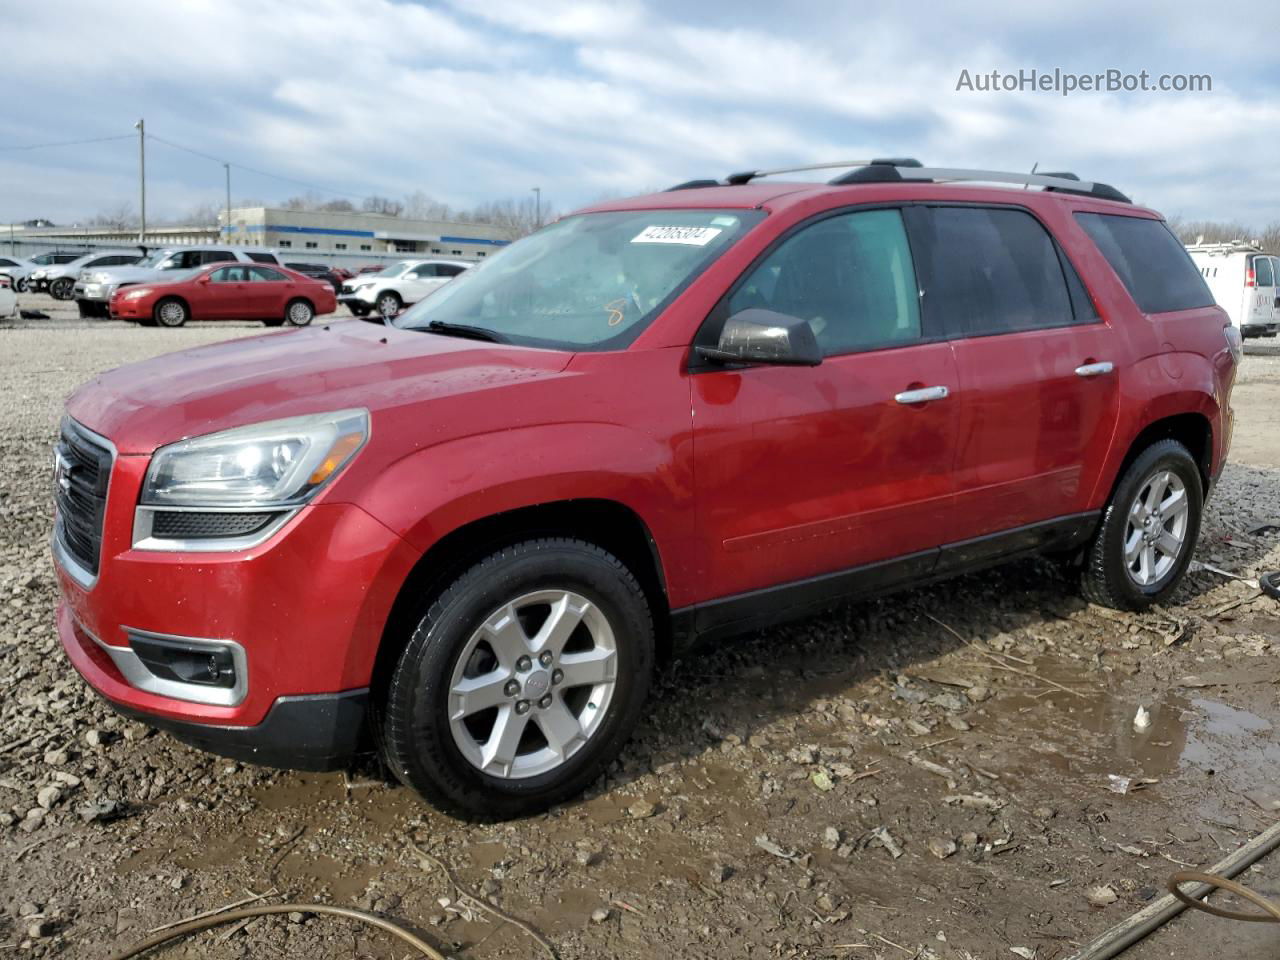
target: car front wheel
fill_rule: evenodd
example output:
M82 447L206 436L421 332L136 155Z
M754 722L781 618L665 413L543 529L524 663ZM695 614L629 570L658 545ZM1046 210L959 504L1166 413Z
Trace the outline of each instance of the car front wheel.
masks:
M1167 597L1181 580L1194 552L1200 528L1203 504L1203 486L1199 470L1187 447L1172 439L1159 441L1143 450L1123 474L1111 497L1097 531L1086 552L1081 591L1090 602L1123 610L1142 610Z
M392 674L381 702L378 733L387 763L398 778L436 804L476 818L509 818L540 810L577 794L596 779L631 735L648 691L654 656L654 628L647 601L634 575L614 556L579 539L541 539L505 548L477 564L439 595L419 621Z
M73 293L75 280L71 278L59 278L50 285L50 293L55 299L64 301L71 299Z
M385 317L394 316L399 313L403 306L403 302L400 296L393 291L387 291L378 295L375 304L375 309L381 316Z
M159 326L176 328L184 325L189 318L189 312L185 303L175 298L171 298L160 301L153 310L153 318Z
M303 327L309 325L314 317L314 309L308 301L301 299L297 299L290 302L286 307L285 320L291 326Z

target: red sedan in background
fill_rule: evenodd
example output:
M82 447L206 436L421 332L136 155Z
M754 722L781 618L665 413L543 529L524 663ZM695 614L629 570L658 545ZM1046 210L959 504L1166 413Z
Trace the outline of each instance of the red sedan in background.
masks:
M316 315L332 313L336 308L335 294L330 284L281 267L237 262L214 264L179 280L122 287L110 299L110 317L130 320L149 326L180 327L190 320L261 320L268 326L307 326Z

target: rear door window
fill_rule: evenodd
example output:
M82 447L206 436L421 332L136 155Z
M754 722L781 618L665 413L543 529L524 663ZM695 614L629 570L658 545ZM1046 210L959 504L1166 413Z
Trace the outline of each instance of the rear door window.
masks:
M1255 282L1258 287L1266 287L1273 286L1275 282L1272 266L1271 258L1264 256L1253 257L1253 267L1255 274Z
M205 251L199 254L201 264L205 264L236 260L235 254L229 251Z
M816 221L791 235L758 265L729 299L728 316L749 308L762 308L807 320L826 357L915 342L922 336L914 268L901 213L894 208L841 214Z
M1067 276L1075 274L1044 227L1030 214L1022 210L969 207L933 207L915 218L921 237L921 272L926 312L942 321L936 325L950 336L981 336L1065 326L1094 316L1091 302L1076 277L1075 290L1069 292Z
M276 270L260 266L254 266L248 268L251 280L258 282L283 282L288 279L285 275Z
M1186 250L1163 221L1129 216L1080 212L1075 215L1079 223L1105 257L1143 313L1158 313L1212 306L1215 302L1205 281Z

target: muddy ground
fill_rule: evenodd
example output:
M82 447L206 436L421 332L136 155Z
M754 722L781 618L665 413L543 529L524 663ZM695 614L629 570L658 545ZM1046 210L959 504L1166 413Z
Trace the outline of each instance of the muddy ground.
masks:
M478 960L545 956L529 935L461 901L446 878L409 851L411 839L452 867L463 886L541 931L561 958L1058 958L1159 895L1172 870L1209 865L1274 822L1271 799L1280 795L1278 607L1246 583L1209 572L1191 574L1171 605L1138 617L1086 606L1052 566L1038 560L864 604L722 645L664 670L643 725L616 766L580 800L522 822L475 826L443 816L368 766L346 774L304 775L270 771L201 754L107 710L63 660L53 628L54 583L49 560L49 450L64 395L94 372L155 354L262 329L229 325L157 330L73 319L53 310L54 319L0 324L0 939L0 957L104 957L158 926L253 895L361 906L415 925L450 955ZM1280 566L1280 355L1267 351L1247 357L1234 399L1238 417L1232 463L1211 503L1198 559L1247 578ZM304 915L218 930L155 952L170 958L409 957L409 948L349 922ZM1183 916L1125 956L1139 959L1274 955L1280 933L1202 916ZM1242 878L1264 893L1280 896L1280 854ZM1137 733L1131 720L1140 705L1152 713L1151 729Z

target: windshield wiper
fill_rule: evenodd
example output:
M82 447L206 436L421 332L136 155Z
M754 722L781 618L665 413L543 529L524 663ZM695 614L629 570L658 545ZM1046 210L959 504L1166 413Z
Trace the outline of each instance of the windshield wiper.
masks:
M443 335L460 337L495 343L507 343L506 339L502 336L493 331L483 327L432 320L425 327L411 328L425 330Z

